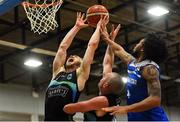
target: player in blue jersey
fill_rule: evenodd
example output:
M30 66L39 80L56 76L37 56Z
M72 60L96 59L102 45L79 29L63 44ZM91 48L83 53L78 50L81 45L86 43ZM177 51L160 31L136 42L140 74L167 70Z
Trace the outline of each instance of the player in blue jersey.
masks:
M100 26L103 20L104 21L110 19L106 16L99 21L95 30L89 42L84 56L82 60L78 55L71 55L66 62L67 50L70 46L73 40L73 39L79 30L89 25L85 24L84 14L82 15L81 13L77 13L77 17L76 22L74 26L67 34L61 42L53 63L53 74L52 79L46 91L45 106L45 121L72 121L72 119L73 115L66 114L63 110L63 108L66 104L71 103L77 102L81 92L84 88L86 82L89 76L91 63L92 63L95 51L97 48L99 43L100 37Z
M160 70L158 64L164 61L167 56L167 50L165 42L167 40L158 34L154 34L156 33L149 34L144 38L140 40L138 44L134 47L133 52L135 54L135 58L130 54L124 50L122 46L112 41L109 37L109 35L104 27L102 25L101 30L101 34L105 41L112 49L115 55L120 58L123 62L127 64L128 68L128 78L126 90L127 92L127 105L125 106L118 106L103 108L104 111L108 112L112 115L117 114L128 114L128 121L168 121L168 119L162 107L161 106L161 95L160 74Z

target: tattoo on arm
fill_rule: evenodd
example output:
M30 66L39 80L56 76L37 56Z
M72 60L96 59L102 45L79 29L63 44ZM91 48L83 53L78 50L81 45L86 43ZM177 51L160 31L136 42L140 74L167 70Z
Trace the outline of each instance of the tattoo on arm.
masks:
M145 78L147 81L149 95L161 97L161 87L159 79L159 74L157 70L154 66L150 65L149 67L148 65L146 69L145 67Z
M156 77L157 75L157 71L154 66L148 66L147 69L147 73L149 76L150 77Z

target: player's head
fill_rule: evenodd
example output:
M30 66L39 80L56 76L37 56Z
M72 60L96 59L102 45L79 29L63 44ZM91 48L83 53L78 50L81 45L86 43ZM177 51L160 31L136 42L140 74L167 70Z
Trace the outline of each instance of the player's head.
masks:
M79 68L81 64L82 60L83 59L76 55L70 55L67 60L65 66L67 68L72 68L76 67L74 68Z
M137 44L136 45L133 50L134 53L142 54L144 55L144 59L152 60L153 61L157 63L160 63L164 61L167 56L166 37L165 39L164 36L158 35L160 34L150 33L152 34L148 34L145 38L141 39L139 43Z
M100 81L98 85L99 86L100 94L104 95L109 94L114 94L118 95L122 93L121 92L124 88L124 83L122 82L122 78L118 73L112 72L113 73L109 73L104 76Z

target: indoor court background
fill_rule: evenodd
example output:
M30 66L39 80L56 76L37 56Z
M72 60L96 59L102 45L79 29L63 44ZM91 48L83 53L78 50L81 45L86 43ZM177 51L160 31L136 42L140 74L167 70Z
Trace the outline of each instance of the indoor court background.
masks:
M122 45L129 53L136 42L137 42L149 32L158 32L169 36L168 47L169 55L166 62L161 65L161 75L162 99L162 103L171 121L176 121L180 120L179 112L180 113L180 0L65 0L58 12L56 16L59 26L56 30L40 35L31 31L30 23L26 16L25 12L20 4L23 0L0 0L0 120L13 120L36 121L43 120L44 106L44 95L46 87L51 79L52 63L54 56L53 56L57 50L59 44L65 35L74 25L77 11L84 12L91 6L97 4L102 4L109 10L110 16L110 24L119 24L123 25L115 41ZM94 62L92 65L90 77L86 85L86 87L80 100L89 98L98 94L97 84L102 75L102 60L106 49L106 45L104 42L100 42L99 48L96 52ZM85 50L89 39L95 29L89 27L79 32L69 50L68 54L76 54L83 56ZM161 17L155 17L147 13L147 10L154 5L161 5L169 9L169 13ZM43 63L43 65L35 69L24 66L25 59L32 56L38 57ZM115 63L113 69L114 71L118 72L125 77L126 75L126 67L119 59L115 59ZM32 51L35 48L40 48L49 51L46 55L40 53L36 53ZM126 116L121 116L118 120L126 120ZM82 115L74 117L77 119L82 120ZM122 100L126 95L122 92Z

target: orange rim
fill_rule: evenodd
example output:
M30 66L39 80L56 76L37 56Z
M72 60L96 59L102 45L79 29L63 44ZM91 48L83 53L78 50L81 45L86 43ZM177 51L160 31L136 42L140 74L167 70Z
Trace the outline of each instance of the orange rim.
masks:
M29 3L30 2L24 2L21 4L25 7L29 7L28 6L35 8L39 8L37 7L42 8L46 8L50 6L55 6L59 4L62 4L62 1L58 2L56 2L49 4L41 4L41 5Z

